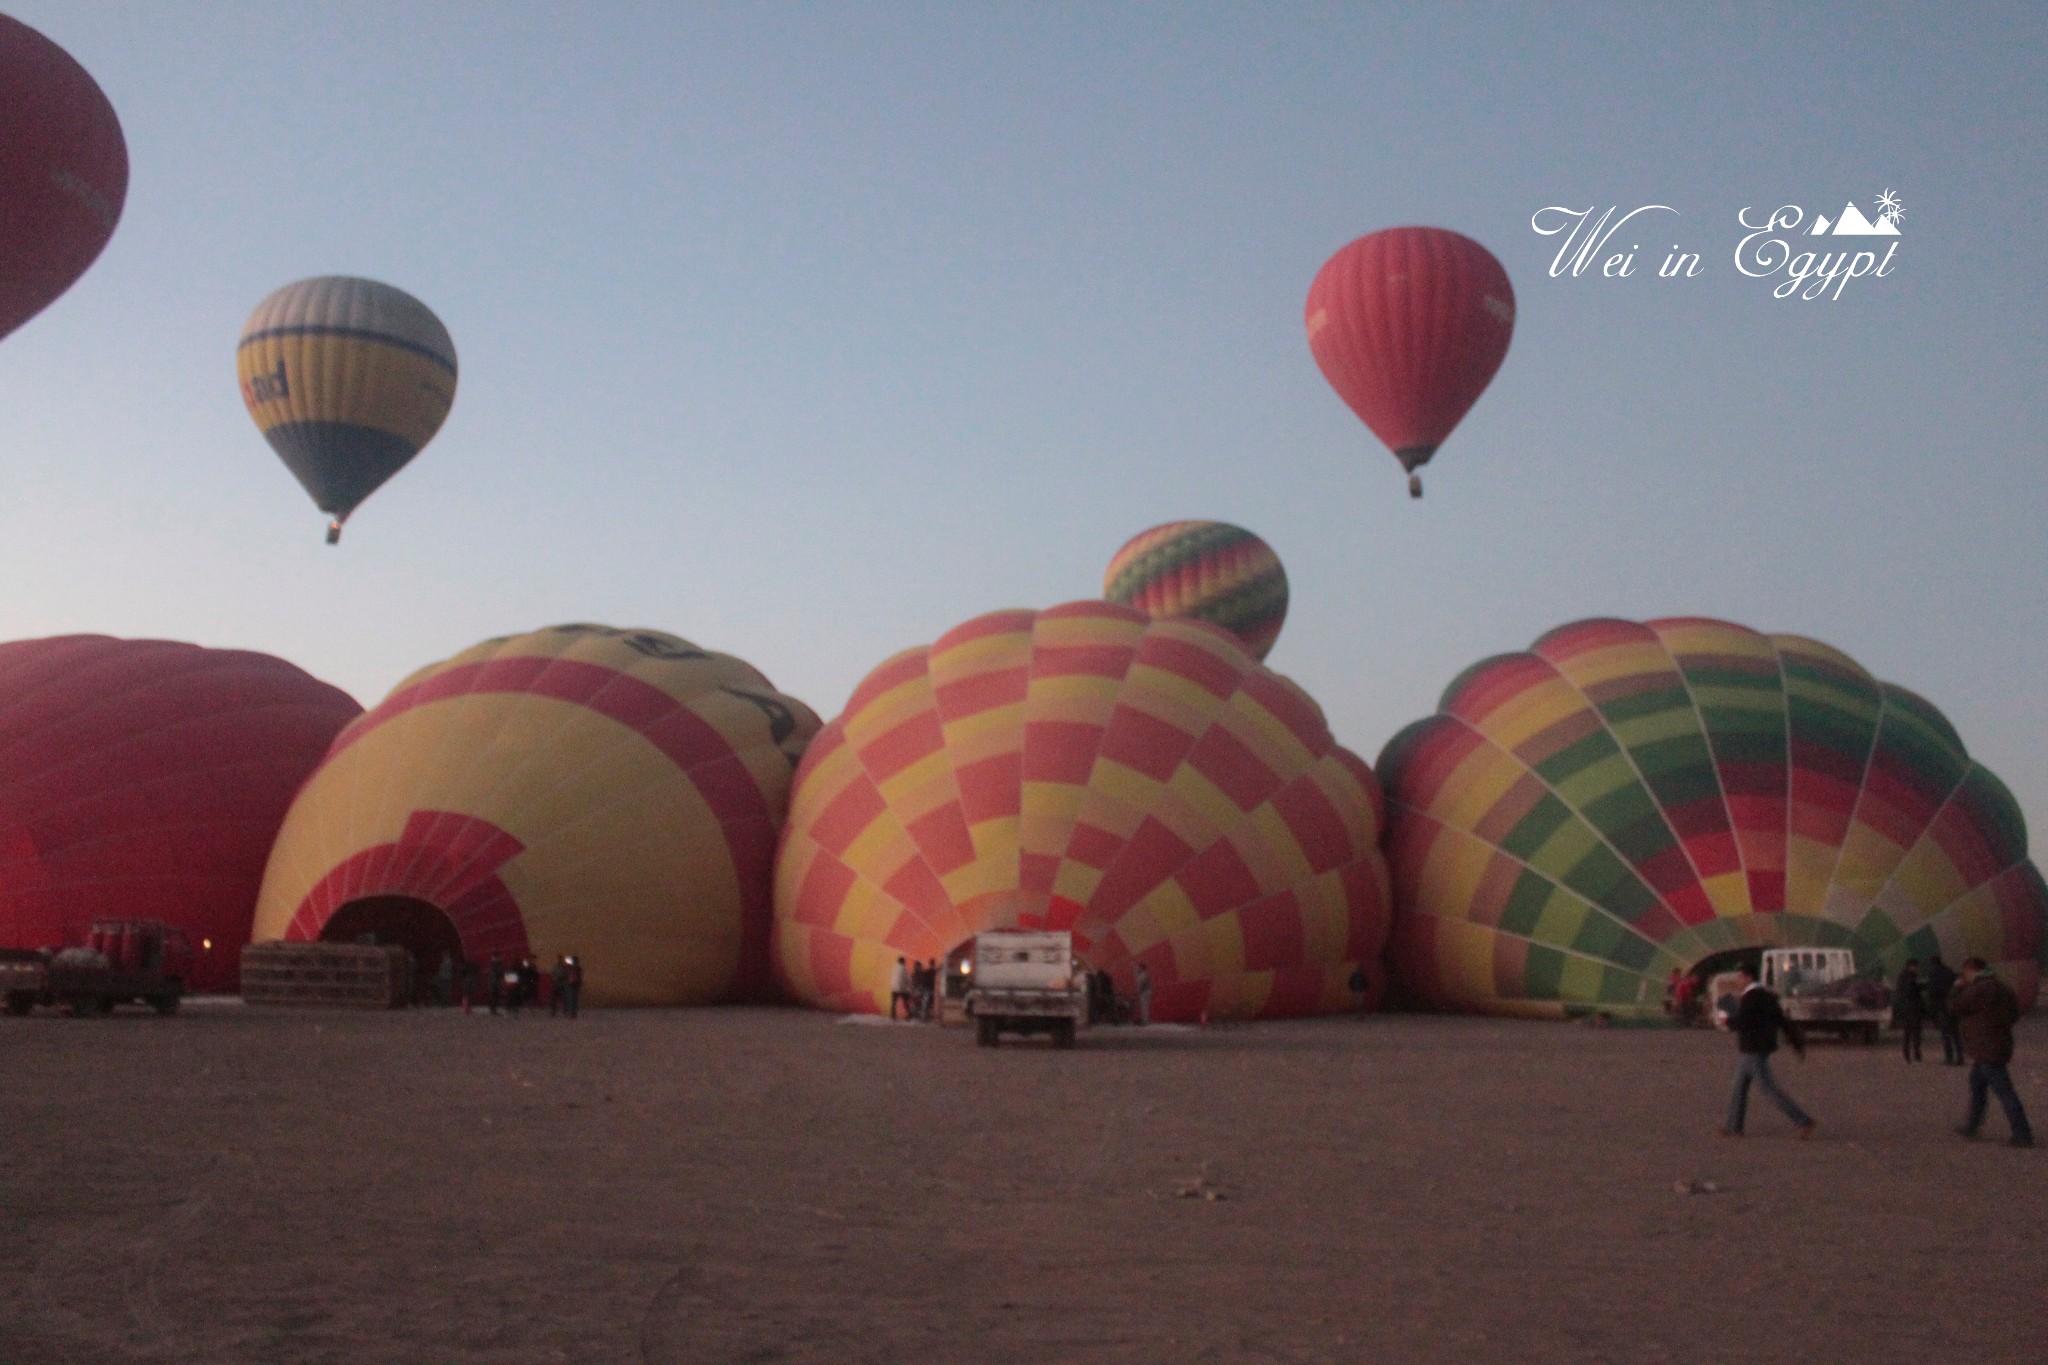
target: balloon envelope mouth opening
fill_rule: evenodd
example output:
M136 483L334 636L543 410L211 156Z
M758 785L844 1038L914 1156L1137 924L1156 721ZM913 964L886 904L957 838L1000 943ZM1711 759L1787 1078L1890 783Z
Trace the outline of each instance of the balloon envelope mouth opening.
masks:
M1406 472L1412 473L1429 462L1438 446L1434 444L1424 444L1398 448L1394 453Z
M462 959L461 935L445 912L430 902L407 896L385 895L354 900L341 905L321 928L320 941L332 943L369 943L404 947L413 957L417 979L432 979L447 958Z

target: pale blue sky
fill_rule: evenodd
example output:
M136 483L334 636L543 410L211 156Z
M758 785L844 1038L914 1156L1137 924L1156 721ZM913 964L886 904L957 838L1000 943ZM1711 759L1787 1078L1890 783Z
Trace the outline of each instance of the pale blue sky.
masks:
M1265 535L1288 564L1295 604L1272 661L1320 698L1341 738L1369 759L1465 665L1580 615L1708 614L1823 638L1939 704L2044 829L2048 812L2048 467L2044 443L2048 10L2040 6L898 6L27 3L9 5L91 69L123 117L134 169L125 218L104 258L70 294L0 347L0 639L77 630L174 637L275 651L372 702L404 673L487 636L569 619L654 626L745 657L829 716L873 663L981 611L1095 595L1106 558L1134 531L1179 516L1233 520ZM314 273L370 274L418 294L448 323L463 364L455 412L435 444L356 515L340 548L241 410L231 356L241 321L270 289ZM1301 298L1323 258L1360 232L1412 221L1455 227L1490 246L1515 280L1521 317L1504 370L1407 500L1395 464L1324 386L1303 342ZM1779 301L1732 269L1738 209L1793 203L1831 215L1892 187L1907 207L1895 273L1828 302ZM1697 280L1546 278L1554 246L1528 227L1539 207L1654 203L1680 210L1643 256L1682 242L1705 258Z

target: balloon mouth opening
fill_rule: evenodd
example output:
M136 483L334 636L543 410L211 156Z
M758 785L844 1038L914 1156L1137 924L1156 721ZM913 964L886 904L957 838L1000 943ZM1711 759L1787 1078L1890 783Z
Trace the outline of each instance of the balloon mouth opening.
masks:
M402 946L413 956L418 979L428 979L438 972L444 959L462 960L465 956L461 932L441 907L419 898L401 895L374 895L347 902L338 908L320 929L319 941L333 943L370 943Z
M1422 444L1399 448L1393 452L1405 470L1412 474L1419 468L1429 462L1437 448L1437 444Z

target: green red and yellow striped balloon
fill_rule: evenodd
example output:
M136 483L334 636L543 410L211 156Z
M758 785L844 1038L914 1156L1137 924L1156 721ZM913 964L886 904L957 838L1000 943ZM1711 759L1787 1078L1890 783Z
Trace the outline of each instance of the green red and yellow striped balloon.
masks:
M766 989L773 857L796 761L820 722L804 703L780 693L750 665L658 632L573 624L486 642L409 677L384 701L341 733L294 801L271 853L255 917L255 941L348 939L365 932L411 947L428 973L452 950L474 963L576 954L586 965L587 998L594 1004L681 1005L760 996Z
M794 998L834 1010L885 1009L896 958L941 959L984 928L1071 928L1081 957L1131 990L1137 962L1149 968L1156 1018L1289 1016L1354 1008L1353 971L1362 965L1376 995L1388 915L1379 787L1367 765L1333 742L1317 704L1294 684L1256 663L1229 634L1200 622L1149 620L1141 611L1104 602L1078 602L1042 612L1004 611L977 618L876 668L811 746L799 771L777 866L775 960L779 980Z
M349 513L417 454L442 426L453 403L457 378L456 354L448 332L431 310L406 292L376 281L347 277L317 277L289 285L266 297L247 321L237 348L237 372L245 405L269 443L320 508L331 515L329 543L335 542Z
M1488 658L1447 688L1437 714L1398 733L1379 757L1391 809L1388 851L1397 897L1391 957L1397 979L1422 1002L1442 1008L1550 1015L1588 1011L1659 1015L1668 973L1741 948L1789 945L1850 946L1864 969L1894 974L1907 958L1982 956L2030 1005L2038 991L2048 890L2027 855L2024 820L2006 786L1968 755L1950 723L1922 697L1875 679L1843 653L1805 637L1763 634L1719 620L1682 618L1651 621L1585 620L1549 632L1527 652Z
M1134 537L1112 558L1104 578L1104 599L1135 607L1156 619L1204 620L1236 635L1255 659L1264 660L1284 625L1289 595L1286 574L1277 554L1257 535L1231 524L1190 519L1159 525Z

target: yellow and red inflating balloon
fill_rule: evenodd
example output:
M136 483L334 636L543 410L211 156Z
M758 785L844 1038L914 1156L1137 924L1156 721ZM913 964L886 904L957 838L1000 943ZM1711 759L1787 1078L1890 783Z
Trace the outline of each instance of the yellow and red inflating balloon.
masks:
M116 228L124 203L130 169L118 116L93 78L59 46L17 20L0 14L0 339L5 337L65 292L98 257Z
M1716 619L1678 618L1645 623L1588 619L1549 632L1528 651L1482 660L1450 684L1436 714L1396 734L1378 760L1391 808L1388 848L1398 904L1391 958L1398 980L1424 1004L1499 1013L1661 1015L1667 976L1749 948L1802 945L1851 947L1863 969L1891 977L1908 959L1984 957L2030 1006L2038 991L2048 890L2027 854L2025 823L2007 787L1968 754L1949 722L1923 698L1875 679L1844 654L1803 636L1765 635Z
M446 328L423 303L393 286L351 277L318 277L286 286L262 301L246 324L237 348L237 372L244 403L269 443L321 510L331 515L328 543L335 543L350 512L416 456L440 429L453 403L457 378L456 353Z
M1421 497L1420 467L1427 463L1492 380L1508 350L1515 318L1515 298L1505 270L1486 248L1459 233L1432 227L1399 227L1362 236L1333 255L1313 280L1304 309L1308 340L1319 369L1346 404L1388 446L1410 476L1410 495Z
M943 959L981 930L1008 927L1071 929L1082 958L1132 990L1137 963L1148 966L1157 1018L1293 1016L1356 1008L1351 982L1361 968L1376 998L1389 908L1377 782L1365 764L1334 742L1313 699L1255 661L1225 632L1201 622L1161 620L1106 602L1079 602L1042 612L1004 611L977 618L876 668L812 745L799 772L776 874L775 968L786 991L803 1002L837 1010L883 1010L896 958Z
M1190 519L1156 526L1129 540L1112 559L1105 574L1103 596L1109 601L1138 608L1156 619L1205 620L1234 634L1256 659L1263 660L1274 645L1285 621L1289 591L1285 571L1276 553L1258 535L1226 523Z
M454 951L473 963L575 955L585 963L587 998L597 1005L699 1004L760 996L766 988L772 863L795 761L818 726L817 716L741 661L659 632L573 624L487 642L415 674L340 736L295 800L271 855L256 916L256 940L343 940L365 933L409 946L428 974Z

